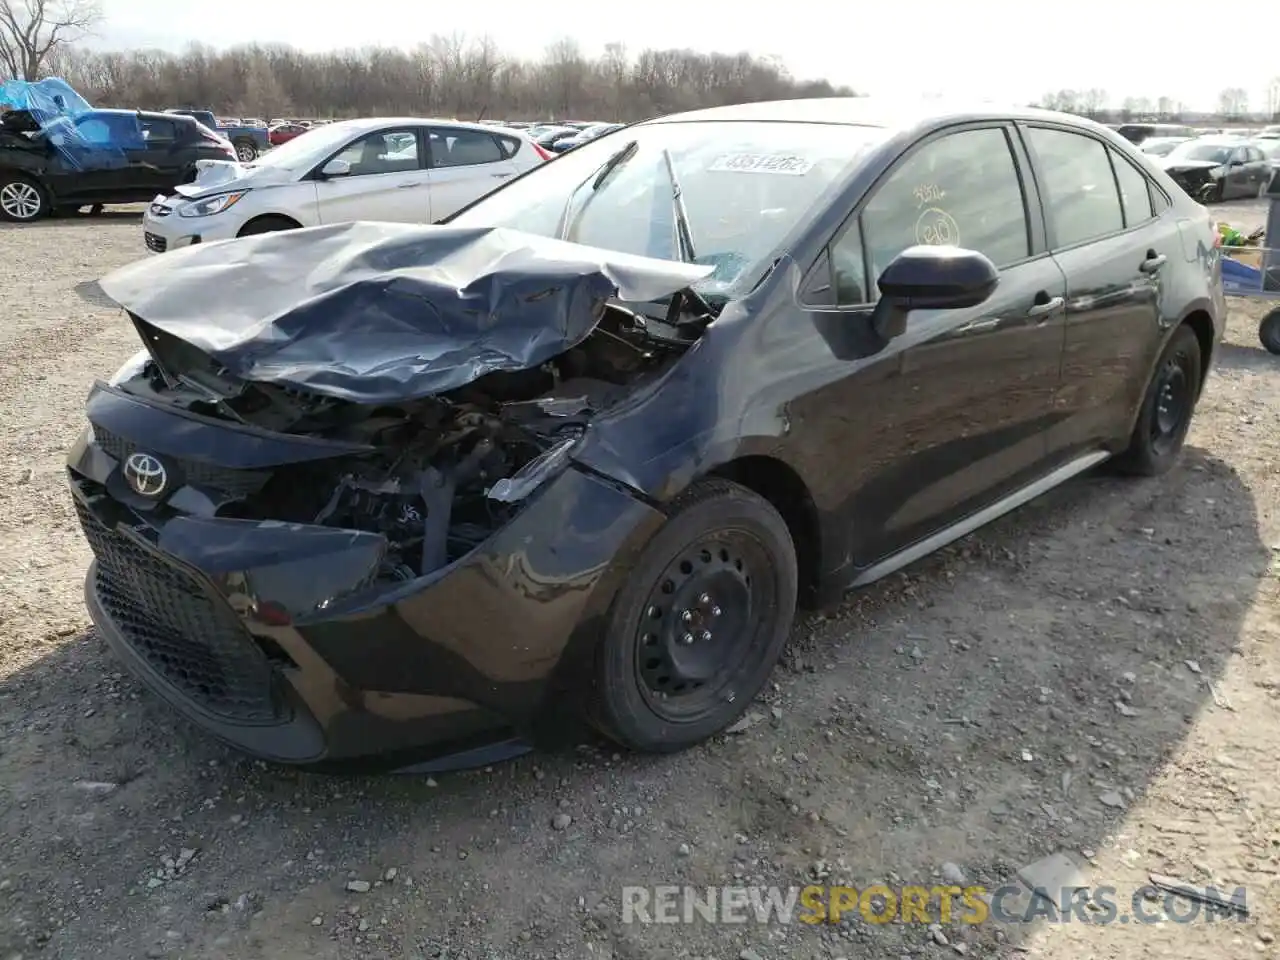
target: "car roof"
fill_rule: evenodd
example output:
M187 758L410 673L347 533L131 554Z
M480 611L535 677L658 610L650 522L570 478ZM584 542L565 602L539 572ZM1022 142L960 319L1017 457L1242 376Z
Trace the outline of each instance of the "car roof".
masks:
M1079 116L991 101L957 100L938 98L834 97L759 102L709 108L656 118L645 123L721 121L747 121L792 123L821 123L894 129L903 129L941 120L956 121L991 119L1045 119L1104 129L1101 125Z
M1213 146L1238 146L1249 142L1248 138L1232 135L1211 135L1192 139L1196 145L1206 144Z
M414 117L375 117L338 121L327 125L359 132L374 130L387 126L404 125L415 125L447 126L454 128L472 129L490 134L495 134L494 128L480 123L447 119ZM511 136L519 131L510 131Z

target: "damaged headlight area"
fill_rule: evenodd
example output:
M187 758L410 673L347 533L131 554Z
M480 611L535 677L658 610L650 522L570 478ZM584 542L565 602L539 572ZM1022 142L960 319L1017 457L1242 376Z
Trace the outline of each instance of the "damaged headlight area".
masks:
M225 193L192 201L179 207L179 216L187 218L197 218L215 215L228 209L236 203L245 195L247 191Z
M236 378L197 348L152 328L147 335L151 350L128 361L112 380L117 389L141 400L287 437L313 437L369 452L289 464L262 471L202 471L197 484L213 505L216 517L325 526L380 534L388 544L378 581L403 582L438 571L479 546L512 520L541 489L565 471L594 414L617 403L645 381L662 374L687 348L684 344L654 342L645 322L622 308L608 307L598 329L578 346L531 370L491 373L462 388L434 396L383 404L358 402L284 386Z

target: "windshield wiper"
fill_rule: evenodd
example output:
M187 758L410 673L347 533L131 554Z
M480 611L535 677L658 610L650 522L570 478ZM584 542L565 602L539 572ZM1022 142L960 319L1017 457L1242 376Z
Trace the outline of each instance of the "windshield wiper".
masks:
M555 235L556 239L567 239L574 221L580 218L586 207L612 173L635 154L638 148L638 141L633 140L626 144L606 161L599 170L586 178L573 189L567 199L558 222ZM593 193L584 203L577 216L571 219L573 205L578 193L590 182Z
M674 163L669 149L664 148L662 154L671 187L671 196L675 220L678 253L683 261L689 263L696 263L696 252L686 207L684 205L682 189L674 167Z
M696 263L696 251L687 210L684 203L682 187L676 173L670 149L664 148L662 154L671 189L671 195L675 224L678 255L684 263ZM714 317L716 312L709 302L689 285L672 298L668 312L668 323L679 325L679 319L684 307L693 307L699 314L695 322L707 322Z

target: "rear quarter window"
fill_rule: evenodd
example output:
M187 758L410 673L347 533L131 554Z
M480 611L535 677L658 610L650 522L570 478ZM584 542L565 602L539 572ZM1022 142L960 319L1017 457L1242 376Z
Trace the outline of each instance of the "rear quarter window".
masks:
M518 138L501 135L495 137L499 145L505 159L509 159L515 156L520 150L522 143Z

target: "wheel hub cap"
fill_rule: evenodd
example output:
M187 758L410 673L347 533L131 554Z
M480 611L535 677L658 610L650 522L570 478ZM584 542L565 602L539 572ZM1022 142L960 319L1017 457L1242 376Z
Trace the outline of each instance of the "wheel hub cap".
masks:
M9 183L0 188L0 208L8 215L18 219L29 219L33 217L39 212L41 205L41 199L37 190L29 184L23 183Z
M720 688L739 670L755 638L759 604L744 550L730 541L695 546L680 556L664 571L650 595L636 641L636 665L642 693L660 713L682 713L720 694Z

